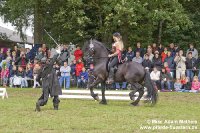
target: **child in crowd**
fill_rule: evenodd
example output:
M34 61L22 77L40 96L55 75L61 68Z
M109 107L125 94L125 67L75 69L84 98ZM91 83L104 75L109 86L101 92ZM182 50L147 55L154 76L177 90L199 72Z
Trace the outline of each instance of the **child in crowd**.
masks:
M10 73L10 77L9 75L10 79L9 81L10 85L9 85L12 89L14 82L14 77L16 77L17 71L17 69L15 65L13 65L11 70Z
M1 74L1 78L3 82L3 86L6 87L8 82L9 73L9 69L8 69L6 64L4 63L2 67Z
M180 79L176 79L176 82L174 84L174 90L177 91L181 91L182 87L181 80Z
M200 91L200 82L198 81L198 77L196 76L194 76L192 83L191 90L188 92L195 92L196 93Z
M167 72L165 68L162 68L161 73L161 79L160 77L161 83L161 90L164 91L172 91L171 84L172 77L171 77L170 73ZM165 87L166 85L168 90L165 90Z
M82 69L82 73L81 71L79 78L78 79L78 87L84 87L82 88L86 87L86 84L88 80L88 71L87 73L85 67L83 67Z
M182 87L180 91L178 92L189 92L191 87L191 83L189 79L189 77L187 77L184 75L182 75L181 80Z
M32 80L33 79L33 71L31 67L31 64L27 64L27 66L26 66L26 73L25 74L27 75L25 76L25 80L27 80L25 82L27 81L28 84L28 81ZM27 84L29 86L30 84L29 85ZM29 82L30 83L30 82Z
M34 66L33 71L33 75L34 83L33 88L36 88L37 86L40 87L40 85L38 81L36 81L37 75L35 69L40 67L40 65L36 63ZM35 61L35 60L34 59L34 61Z

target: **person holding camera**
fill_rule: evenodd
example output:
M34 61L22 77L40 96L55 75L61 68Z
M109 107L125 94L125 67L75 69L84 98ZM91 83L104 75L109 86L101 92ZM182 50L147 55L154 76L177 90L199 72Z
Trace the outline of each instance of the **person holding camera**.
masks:
M28 58L27 60L26 56L24 52L21 52L20 57L19 56L16 60L16 63L14 63L18 66L20 66L24 69L26 69L26 65L28 62Z
M180 50L176 55L174 59L174 61L176 64L176 79L181 79L181 76L184 75L185 75L186 67L186 62L185 64L186 60L186 57L183 56L183 50Z

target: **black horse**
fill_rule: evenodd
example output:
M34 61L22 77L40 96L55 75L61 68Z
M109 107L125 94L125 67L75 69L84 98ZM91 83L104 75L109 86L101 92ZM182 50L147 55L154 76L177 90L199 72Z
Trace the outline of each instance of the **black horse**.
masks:
M125 82L125 81L131 84L133 91L129 93L130 99L134 101L130 104L137 106L144 93L144 87L148 88L147 89L147 98L150 103L154 105L156 103L157 99L157 91L154 86L150 78L150 75L148 71L146 71L142 65L138 63L134 62L126 62L124 63L119 65L114 78L115 82ZM105 83L105 82L108 76L107 66L109 61L108 54L109 56L109 50L100 42L96 40L90 40L90 42L85 43L82 50L83 50L84 54L84 59L86 60L90 58L93 58L95 63L94 71L93 73L96 78L94 82L89 84L88 87L90 89L91 95L95 100L99 100L98 94L94 94L93 87L100 83L106 84ZM99 104L107 104L107 102L105 96L105 89L106 88L102 87L102 99ZM134 99L136 91L137 92L139 92L139 96L135 101Z

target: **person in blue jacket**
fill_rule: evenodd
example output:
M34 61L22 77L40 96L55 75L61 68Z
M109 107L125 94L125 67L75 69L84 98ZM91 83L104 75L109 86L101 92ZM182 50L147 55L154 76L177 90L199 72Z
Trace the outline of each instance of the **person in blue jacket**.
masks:
M88 81L88 73L84 67L82 68L82 72L81 72L79 77L78 78L78 87L86 87L86 85Z

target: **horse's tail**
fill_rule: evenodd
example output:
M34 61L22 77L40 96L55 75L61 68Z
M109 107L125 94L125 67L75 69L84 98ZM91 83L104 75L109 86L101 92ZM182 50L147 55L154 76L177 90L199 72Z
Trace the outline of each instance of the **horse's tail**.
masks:
M151 104L154 105L155 105L157 101L158 95L157 91L158 91L155 84L153 82L150 77L150 74L148 70L145 70L145 85L144 85L147 89L147 99L150 100Z

